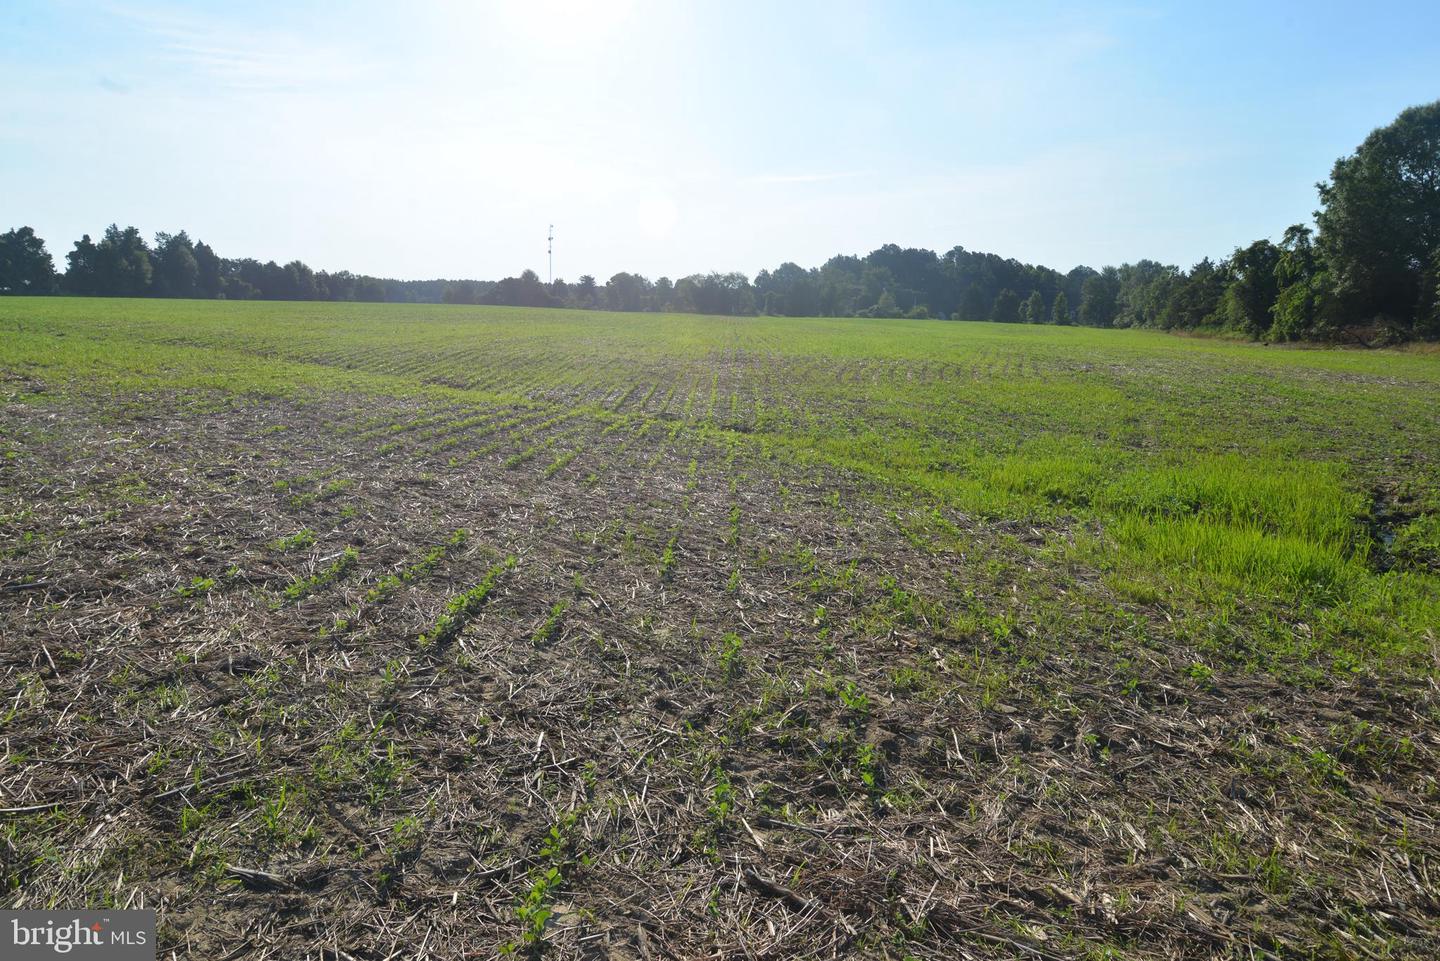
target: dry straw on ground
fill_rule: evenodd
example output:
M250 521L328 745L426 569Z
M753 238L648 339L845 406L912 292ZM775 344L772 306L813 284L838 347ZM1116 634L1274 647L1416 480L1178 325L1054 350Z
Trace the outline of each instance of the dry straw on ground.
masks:
M1122 604L1092 571L1056 568L1050 547L1075 533L935 513L849 478L675 439L662 428L603 430L584 416L552 423L523 411L423 411L361 398L191 408L162 395L122 408L78 405L64 418L12 401L0 421L22 453L6 463L0 493L6 554L0 565L1 856L11 906L143 905L160 911L162 956L204 958L484 958L505 951L583 958L1423 958L1440 950L1436 784L1440 698L1431 682L1334 677L1305 687L1208 663L1159 605ZM494 574L490 590L457 614L459 627L424 640L453 598Z

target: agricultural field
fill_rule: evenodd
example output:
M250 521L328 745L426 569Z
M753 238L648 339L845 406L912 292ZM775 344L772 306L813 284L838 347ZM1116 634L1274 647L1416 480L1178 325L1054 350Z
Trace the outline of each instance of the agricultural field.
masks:
M125 906L159 910L161 956L195 958L922 958L1435 958L1440 940L1440 353L1290 349L1141 332L920 321L708 317L471 307L4 298L0 303L0 879L12 907Z

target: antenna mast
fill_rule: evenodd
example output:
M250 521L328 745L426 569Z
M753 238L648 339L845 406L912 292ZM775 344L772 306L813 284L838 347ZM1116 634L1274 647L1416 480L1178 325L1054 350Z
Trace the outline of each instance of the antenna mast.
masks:
M550 224L547 239L548 277L548 282L553 285L553 224Z

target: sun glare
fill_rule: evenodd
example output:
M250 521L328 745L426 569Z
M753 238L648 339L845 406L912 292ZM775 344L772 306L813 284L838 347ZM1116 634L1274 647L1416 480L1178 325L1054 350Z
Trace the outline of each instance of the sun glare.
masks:
M498 5L497 15L503 29L518 41L538 50L567 51L591 46L611 40L634 8L633 0L515 0Z

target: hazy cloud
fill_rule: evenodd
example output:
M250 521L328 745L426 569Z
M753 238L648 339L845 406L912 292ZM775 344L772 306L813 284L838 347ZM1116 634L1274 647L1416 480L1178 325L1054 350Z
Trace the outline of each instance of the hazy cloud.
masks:
M109 8L112 14L155 37L165 58L211 79L215 83L241 92L297 90L318 83L339 81L356 75L358 66L343 51L308 36L304 37L278 30L247 27L228 20L169 8L120 6Z
M779 173L754 175L741 182L748 184L799 184L818 183L849 179L865 176L864 172L856 171L846 172L818 172L783 174Z

